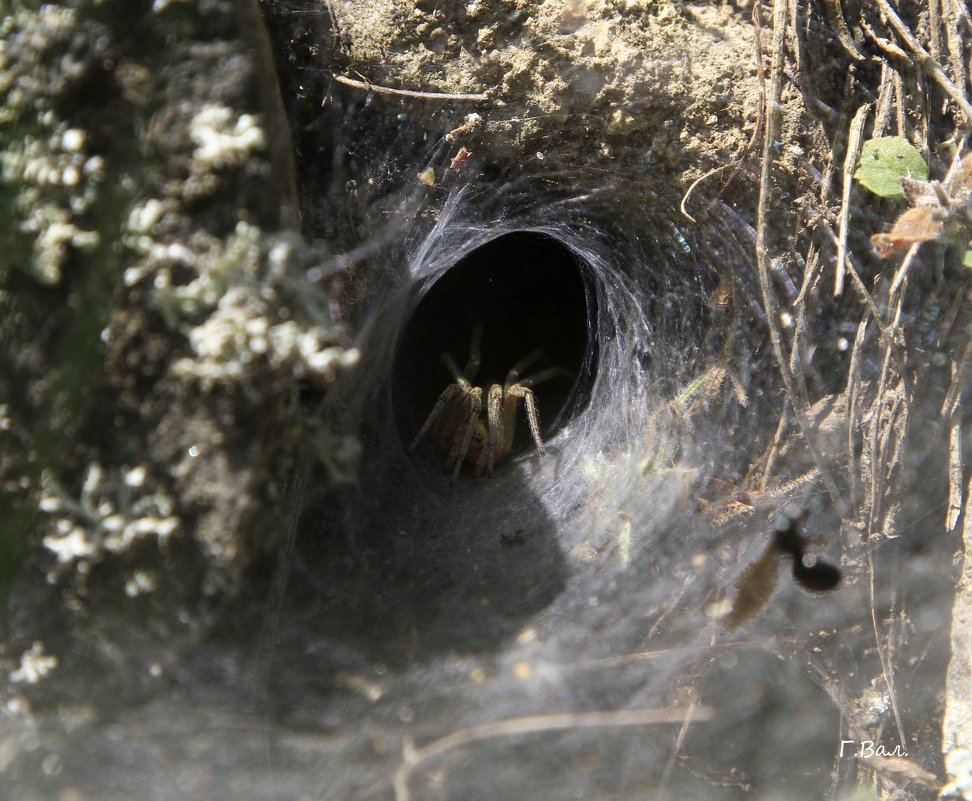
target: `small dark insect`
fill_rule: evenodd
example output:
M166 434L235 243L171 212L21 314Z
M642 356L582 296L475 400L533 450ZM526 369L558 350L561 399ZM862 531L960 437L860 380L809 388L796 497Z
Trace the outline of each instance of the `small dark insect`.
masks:
M813 554L806 550L807 542L799 530L799 525L802 520L802 516L796 519L788 519L788 524L782 529L777 529L774 538L775 548L782 554L790 556L793 560L792 574L795 580L809 592L823 592L833 590L839 582L841 575L839 568L819 559Z
M738 628L742 623L758 614L769 600L776 588L779 569L778 564L780 556L789 556L793 561L792 574L795 581L808 591L818 593L834 590L842 577L839 568L819 558L807 550L808 542L799 529L806 512L796 518L786 518L784 524L774 530L773 537L761 556L749 564L736 583L737 594L726 622L730 630Z

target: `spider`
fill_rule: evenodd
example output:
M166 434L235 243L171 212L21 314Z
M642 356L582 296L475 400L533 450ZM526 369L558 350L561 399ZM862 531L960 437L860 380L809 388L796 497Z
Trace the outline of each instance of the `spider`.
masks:
M526 378L520 378L521 373L542 356L540 350L534 350L510 369L503 384L493 383L486 393L485 422L483 418L483 388L472 384L480 364L481 325L477 325L473 332L469 359L461 373L450 353L443 354L442 359L453 380L440 395L409 448L413 452L431 427L436 424L435 435L442 445L450 449L446 467L452 467L452 481L457 479L464 461L474 464L476 477L482 476L484 468L487 476L492 474L494 463L510 453L513 443L517 407L522 398L531 435L539 455L543 456L545 452L540 433L539 419L532 386L560 375L569 375L568 371L559 367L548 368Z

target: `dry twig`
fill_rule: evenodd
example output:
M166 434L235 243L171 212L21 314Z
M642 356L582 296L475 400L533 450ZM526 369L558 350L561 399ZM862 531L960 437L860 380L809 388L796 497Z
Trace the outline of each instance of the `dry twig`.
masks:
M686 707L676 707L536 715L505 719L454 731L424 746L417 747L409 741L404 743L402 761L394 776L395 801L411 801L409 785L412 774L419 765L458 747L491 739L570 729L640 726L677 723L685 725L686 720L696 721L712 719L712 708L693 705Z
M961 573L957 582L952 606L951 625L951 655L946 675L945 708L942 726L942 751L945 756L946 767L953 781L964 778L956 775L957 761L952 757L953 753L972 752L972 650L969 646L970 631L972 631L972 480L970 480L965 497L964 520L962 535L962 553Z
M871 135L875 138L882 137L889 124L894 96L894 83L892 69L888 62L884 61L882 65L881 81L879 86L875 120Z
M961 19L970 20L969 13L966 7L966 0L943 0L948 4L944 15L948 60L956 85L966 98L967 97L968 73L966 63L964 59L965 45L963 38L959 31L959 24Z
M912 60L925 70L939 86L959 107L965 116L967 125L972 123L972 107L962 91L947 76L942 67L921 45L910 30L886 0L876 0L878 5L898 34L906 43L913 53Z
M848 226L850 214L850 198L854 173L863 144L863 131L871 104L864 104L857 111L849 127L847 149L843 166L842 199L839 220L834 296L838 296L842 294L847 262L847 248Z
M866 337L868 320L865 316L859 324L851 356L846 387L847 403L847 435L846 439L847 445L848 466L847 471L851 508L856 509L859 503L857 452L855 432L855 422L857 418L858 392L863 345Z
M780 121L785 29L787 16L786 0L774 0L772 11L773 23L771 49L770 83L766 96L766 116L757 210L756 243L757 264L762 295L773 349L784 383L785 389L808 448L836 508L842 516L847 513L847 507L829 470L816 447L808 415L808 408L799 395L784 350L779 320L779 308L775 292L770 279L770 261L767 242L769 200L771 191L774 142Z
M952 531L957 523L962 509L962 489L963 469L962 446L962 433L961 416L955 415L949 422L949 489L948 506L945 527L946 532Z
M843 14L841 0L827 0L827 5L831 10L838 39L845 50L855 61L862 61L866 58L859 49L849 29Z
M333 77L336 82L349 87L365 90L376 94L417 99L447 102L490 102L497 106L504 106L503 102L497 99L491 98L487 93L444 93L397 89L377 85L365 80L358 80L342 75L335 74Z

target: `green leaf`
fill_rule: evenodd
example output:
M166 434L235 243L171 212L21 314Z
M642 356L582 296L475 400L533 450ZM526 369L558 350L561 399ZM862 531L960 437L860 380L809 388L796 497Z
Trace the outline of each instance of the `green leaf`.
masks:
M899 180L902 176L923 181L928 179L928 168L919 151L915 148L903 137L893 136L868 140L863 145L859 162L854 178L869 190L882 197L905 197Z
M965 251L962 262L964 266L968 268L972 268L972 247L968 247Z

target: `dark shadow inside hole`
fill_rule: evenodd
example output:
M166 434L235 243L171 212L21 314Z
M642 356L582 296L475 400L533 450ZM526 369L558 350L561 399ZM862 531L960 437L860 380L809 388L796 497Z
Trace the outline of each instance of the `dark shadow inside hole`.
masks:
M392 390L397 427L404 446L408 447L442 392L453 380L441 357L448 352L462 371L468 361L475 325L482 324L481 362L472 384L486 389L493 383L503 383L510 368L538 348L542 355L523 372L526 377L552 367L562 367L568 375L558 375L533 386L542 435L545 440L586 405L596 368L595 301L584 262L566 245L550 235L525 231L502 235L466 255L435 282L415 308L401 336L394 367ZM523 412L518 413L513 455L532 446ZM418 450L428 458L445 457L448 447L430 435Z

